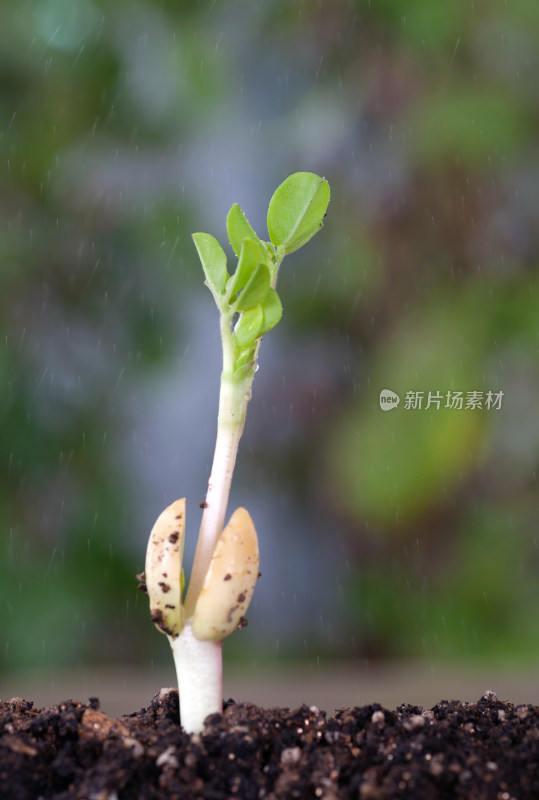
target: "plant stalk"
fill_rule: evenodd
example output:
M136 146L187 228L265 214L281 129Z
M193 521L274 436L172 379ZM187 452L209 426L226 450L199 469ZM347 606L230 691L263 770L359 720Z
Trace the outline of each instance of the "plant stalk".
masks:
M242 378L234 377L234 364L235 358L232 328L232 314L226 312L221 305L220 321L223 358L219 404L216 445L201 524L192 569L184 604L186 623L179 637L171 642L178 677L181 718L184 729L191 733L201 730L206 715L222 711L222 643L199 641L193 634L191 620L218 540L223 530L234 469L240 440L244 429L247 406L250 399L260 342L256 345L252 367ZM281 253L275 268L273 286L276 281L278 268L282 259Z
M199 733L203 728L204 720L208 715L222 711L222 660L221 655L222 647L220 642L202 641L195 637L190 624L188 622L176 638L169 637L177 675L180 704L180 712L181 724L187 733Z
M254 373L254 366L247 376L239 380L233 378L234 356L230 315L221 312L221 334L223 349L223 368L221 379L216 445L197 545L187 593L184 604L186 622L179 636L170 640L177 673L182 727L188 732L199 732L207 715L222 712L222 642L202 641L196 638L192 630L191 621L216 544L223 529L239 442L244 429L246 410Z
M239 380L233 376L234 354L229 314L221 313L221 335L223 347L223 367L220 390L217 435L213 461L189 585L184 605L187 620L191 617L199 595L218 539L223 529L231 485L239 444L244 428L247 405L251 394L251 387L254 376L254 365L247 375Z

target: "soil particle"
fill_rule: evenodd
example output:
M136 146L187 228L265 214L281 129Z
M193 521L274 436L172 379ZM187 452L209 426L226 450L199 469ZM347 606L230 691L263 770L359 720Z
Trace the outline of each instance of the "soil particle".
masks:
M208 718L202 735L186 735L179 724L177 690L162 690L147 708L116 721L100 711L96 697L86 705L71 700L46 709L34 709L33 704L20 698L0 702L0 800L179 800L288 800L292 798L331 800L385 800L389 798L432 800L537 800L539 796L539 707L500 702L493 693L486 693L477 703L441 702L429 710L404 704L393 712L376 705L340 710L331 719L314 707L291 710L277 708L263 709L248 703L226 702L223 713Z

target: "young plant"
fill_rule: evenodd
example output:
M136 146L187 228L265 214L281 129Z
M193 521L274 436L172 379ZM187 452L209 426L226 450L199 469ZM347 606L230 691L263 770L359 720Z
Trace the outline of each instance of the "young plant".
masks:
M184 596L184 575L182 567L185 526L185 499L178 500L162 512L152 530L148 545L143 588L149 592L151 618L159 630L168 636L177 672L182 726L188 732L200 732L207 715L222 711L222 641L245 623L244 616L251 599L259 572L258 542L252 518L244 508L236 509L225 527L225 516L238 447L242 433L262 336L278 324L282 314L281 302L275 288L282 259L305 244L322 226L330 196L328 181L312 173L300 172L290 176L277 188L270 201L267 216L269 243L260 239L237 204L233 205L227 217L227 235L238 261L234 273L228 275L226 254L216 239L208 233L194 233L193 239L204 270L205 281L219 309L223 359L215 452L188 589Z

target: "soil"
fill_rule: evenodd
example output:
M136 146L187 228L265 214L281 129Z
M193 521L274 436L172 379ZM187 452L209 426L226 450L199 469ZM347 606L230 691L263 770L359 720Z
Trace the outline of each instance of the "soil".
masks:
M32 702L17 698L0 703L0 799L5 800L197 800L249 800L297 798L331 800L350 798L356 800L469 798L475 800L537 800L539 796L539 707L499 701L493 692L487 692L477 703L441 702L429 710L405 704L392 711L376 705L340 710L330 718L313 706L291 710L279 708L264 709L249 703L226 702L222 715L209 716L202 734L190 736L183 732L179 722L177 690L162 690L145 710L114 720L99 710L99 701L92 697L87 704L70 700L50 708L34 709Z

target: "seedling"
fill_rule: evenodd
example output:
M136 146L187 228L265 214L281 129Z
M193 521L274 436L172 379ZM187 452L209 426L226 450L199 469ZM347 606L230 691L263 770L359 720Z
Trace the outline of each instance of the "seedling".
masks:
M207 233L194 233L193 238L204 271L206 284L211 291L219 311L223 358L215 452L188 589L184 596L184 575L182 567L185 525L185 499L178 500L162 512L152 529L147 550L144 582L149 595L151 616L154 623L169 639L177 672L182 726L188 732L200 732L207 715L222 711L222 641L243 624L259 572L259 555L256 531L251 517L244 508L237 508L224 528L225 517L239 442L242 434L262 337L278 323L282 314L281 302L275 288L279 270L284 257L303 246L322 226L330 196L328 181L312 173L300 172L290 176L276 189L266 214L270 242L260 240L237 204L233 205L227 217L227 235L238 261L234 273L228 275L226 254L216 239Z

